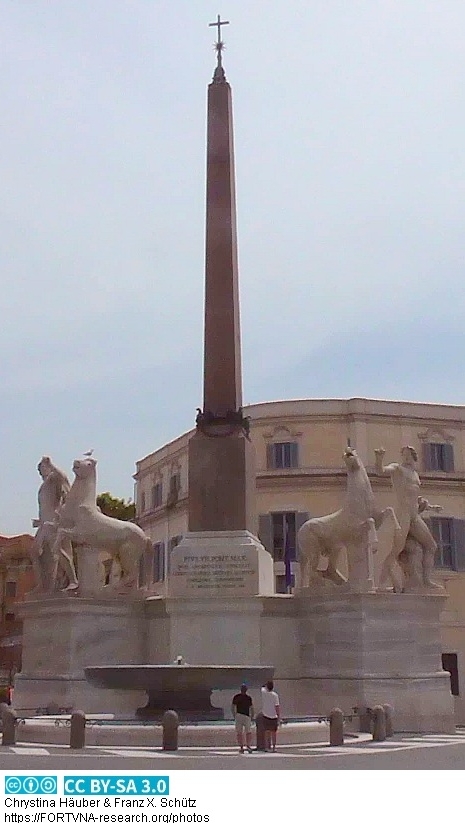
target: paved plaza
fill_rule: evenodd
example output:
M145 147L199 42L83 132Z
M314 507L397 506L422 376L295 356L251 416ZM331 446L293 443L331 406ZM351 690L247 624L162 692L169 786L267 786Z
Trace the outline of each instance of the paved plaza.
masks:
M68 747L50 744L19 743L11 747L6 747L0 751L0 768L4 770L33 769L72 769L91 770L95 768L113 770L156 768L173 769L246 769L351 769L465 769L465 729L461 729L454 735L399 735L380 743L374 743L369 735L360 735L347 741L343 747L330 747L328 743L290 744L281 746L275 754L255 751L251 754L240 755L235 746L209 747L186 747L170 753L147 747L101 747L91 746L82 751L71 751Z

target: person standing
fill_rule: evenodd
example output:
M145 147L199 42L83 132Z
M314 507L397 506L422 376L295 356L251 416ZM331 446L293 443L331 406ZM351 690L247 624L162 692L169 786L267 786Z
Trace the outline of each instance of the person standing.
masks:
M248 688L246 684L241 684L241 691L234 696L232 702L232 710L235 721L236 734L240 752L242 755L244 752L244 735L248 753L252 753L251 741L252 739L251 725L254 715L254 711L252 698L247 694Z
M262 706L262 711L264 724L265 740L265 750L275 752L276 750L276 741L277 731L280 720L280 706L278 693L274 689L274 683L270 679L261 690Z

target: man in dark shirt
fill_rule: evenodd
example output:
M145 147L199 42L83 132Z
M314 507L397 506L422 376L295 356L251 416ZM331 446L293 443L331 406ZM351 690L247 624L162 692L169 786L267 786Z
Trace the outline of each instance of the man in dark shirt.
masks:
M247 685L242 683L241 691L234 696L232 702L232 710L235 720L237 740L242 755L244 752L244 732L248 752L252 754L251 740L252 738L251 725L254 715L253 702L251 697L247 693Z

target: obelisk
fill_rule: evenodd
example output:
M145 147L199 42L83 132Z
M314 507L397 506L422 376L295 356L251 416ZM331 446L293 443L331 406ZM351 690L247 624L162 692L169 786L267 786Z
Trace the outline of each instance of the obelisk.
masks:
M241 546L246 545L260 556L251 565L263 564L261 578L267 582L259 585L258 567L253 572L254 584L251 588L249 578L242 594L256 594L263 586L269 594L273 588L272 559L254 536L256 530L254 449L250 440L248 422L242 412L242 387L234 155L231 87L227 81L222 62L223 43L221 37L221 26L228 23L217 18L218 38L216 43L217 63L208 91L205 284L204 367L203 408L198 410L195 432L189 443L189 506L188 533L174 553L171 569L177 568L172 581L175 589L183 587L196 563L179 568L176 564L183 555L182 550L194 544L202 551L204 560L202 574L198 576L200 589L215 591L220 577L234 589L233 581L241 577L240 564L247 565ZM206 558L210 555L216 559L217 569Z

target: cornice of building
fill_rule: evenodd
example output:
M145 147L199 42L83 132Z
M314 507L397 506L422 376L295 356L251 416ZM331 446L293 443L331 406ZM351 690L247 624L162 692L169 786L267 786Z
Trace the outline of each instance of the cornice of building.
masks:
M340 422L344 420L348 423L357 421L366 422L375 419L379 422L392 422L396 419L403 424L409 423L436 426L452 425L465 430L465 405L453 405L407 401L360 398L339 399L335 398L278 400L246 405L243 412L251 419L252 434L260 428L272 425L304 425L309 422ZM195 433L195 429L191 429L143 458L136 462L135 480L139 480L156 469L160 470L186 453L189 440Z
M171 507L164 505L155 509L151 509L147 510L142 513L137 515L137 524L144 528L149 525L164 521L168 518L174 518L177 514L182 513L187 509L188 503L188 496L186 494L180 497L175 505Z
M270 488L281 486L301 487L317 481L323 485L340 486L342 478L345 483L346 473L344 468L333 468L316 466L303 468L282 470L266 470L257 472L257 488ZM446 490L458 490L463 491L462 487L465 487L465 473L461 472L448 473L438 472L420 473L423 488L430 488L434 487L437 491L438 486L442 486ZM374 468L367 467L367 472L372 486L391 488L391 481L389 477L378 475Z

